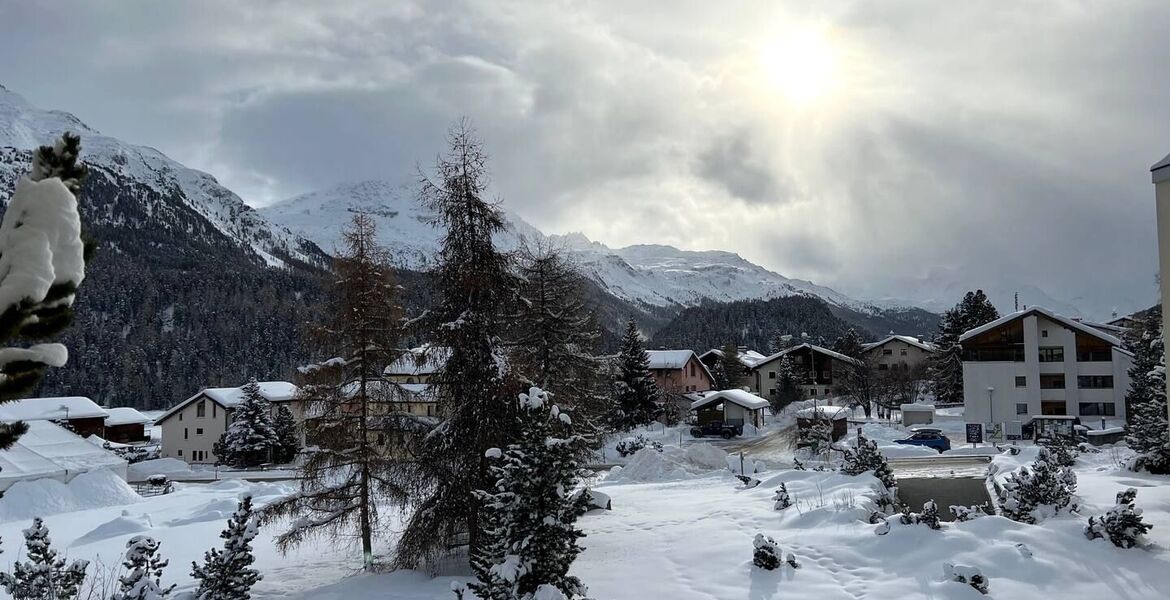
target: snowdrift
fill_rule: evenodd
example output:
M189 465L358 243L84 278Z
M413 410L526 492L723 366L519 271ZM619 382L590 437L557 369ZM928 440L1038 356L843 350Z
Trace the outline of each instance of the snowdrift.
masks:
M51 479L44 479L18 482L12 485L0 500L0 522L5 522L61 513L137 503L142 499L132 488L115 473L105 468L78 475L67 484Z
M624 482L628 483L678 481L712 474L718 472L729 472L729 455L724 451L710 444L701 443L689 445L684 449L673 447L666 447L661 453L649 447L638 451L625 467L614 467L606 479L607 482Z

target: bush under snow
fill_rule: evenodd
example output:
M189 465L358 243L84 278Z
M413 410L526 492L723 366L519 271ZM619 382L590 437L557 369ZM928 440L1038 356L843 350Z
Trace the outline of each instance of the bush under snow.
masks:
M944 576L953 581L969 585L978 591L982 594L988 594L988 582L981 570L975 567L956 565L949 563L944 563L943 568L944 572Z
M1152 526L1143 522L1141 509L1135 507L1136 489L1129 488L1117 494L1115 506L1103 515L1096 517L1090 517L1084 531L1089 540L1106 537L1115 545L1122 548L1131 548L1137 545Z

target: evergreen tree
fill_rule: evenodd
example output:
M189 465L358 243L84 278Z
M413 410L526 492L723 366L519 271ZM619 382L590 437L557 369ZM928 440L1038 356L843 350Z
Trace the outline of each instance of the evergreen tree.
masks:
M744 367L740 360L738 349L734 343L728 342L722 347L722 354L716 364L717 369L723 373L723 382L717 382L720 390L739 388L743 383Z
M93 247L82 239L77 193L88 169L78 162L80 137L66 132L53 146L42 146L34 155L31 173L19 180L8 202L0 228L0 342L33 343L26 347L7 347L0 356L0 403L25 396L34 388L47 367L62 367L69 355L62 344L42 341L61 332L72 322L75 293L85 275L85 263ZM23 422L0 424L0 450L9 449L28 428Z
M520 438L505 450L491 449L486 454L493 459L492 473L497 479L493 487L479 492L485 542L471 560L478 582L468 586L483 600L516 600L535 597L542 587L554 587L565 598L579 598L587 592L578 578L567 574L581 548L577 541L585 535L575 527L575 520L587 509L588 493L572 493L580 481L583 466L577 458L587 439L573 433L572 419L551 402L552 395L535 387L520 395L518 415Z
M399 345L402 312L397 303L397 289L388 253L377 245L374 218L359 212L343 232L344 246L335 258L333 278L327 290L328 304L325 321L314 328L310 337L316 357L333 357L302 367L299 399L306 406L305 433L309 444L302 454L298 492L266 506L259 518L265 525L289 517L293 525L275 539L281 552L301 544L307 537L321 535L336 540L349 538L354 534L361 539L364 569L373 567L373 537L380 525L379 498L401 502L410 476L392 452L378 446L390 431L425 431L427 425L421 419L395 410L405 392L382 377L383 369L403 355Z
M0 573L0 586L15 600L71 600L76 598L85 579L89 562L85 560L74 560L67 565L65 559L58 557L57 551L52 548L48 529L38 516L30 528L23 530L27 561L14 563L12 573Z
M1128 426L1126 442L1137 454L1129 466L1134 470L1143 470L1158 474L1170 474L1170 424L1168 420L1165 380L1164 347L1162 332L1162 316L1160 307L1154 307L1126 335L1126 347L1135 355L1129 372L1130 384L1125 396Z
M518 264L518 283L516 308L510 316L509 365L523 384L545 388L556 386L559 402L575 414L579 427L592 426L605 418L608 407L605 395L600 392L599 361L594 354L600 332L584 300L582 276L563 254L544 243L521 249Z
M875 477L882 481L886 488L891 490L898 484L885 457L881 454L875 441L859 436L857 449L846 449L845 458L840 470L843 474L852 475L859 475L863 473L872 471Z
M1023 467L1017 472L1010 474L1004 484L1000 496L1003 516L1019 522L1034 524L1044 517L1053 515L1070 504L1076 485L1075 473L1072 469L1055 465L1051 455L1046 448L1041 448L1037 457L1029 467Z
M796 371L790 358L786 355L780 359L777 369L775 393L769 398L773 414L778 415L785 407L802 398Z
M766 570L775 570L782 564L781 551L777 543L772 537L761 534L757 534L753 540L753 562L754 566Z
M481 549L480 501L473 491L488 488L493 482L485 451L505 447L514 439L515 402L510 399L512 386L501 340L508 324L504 307L514 288L509 256L495 247L492 236L504 230L503 214L497 204L485 200L487 155L467 123L463 122L450 131L450 152L438 161L436 178L423 177L421 194L423 202L436 214L435 225L444 228L435 275L435 286L439 294L438 304L422 321L432 342L450 350L446 364L429 380L444 423L421 439L416 451L418 470L412 489L410 511L397 550L397 566L411 567L440 555L466 535L472 556Z
M205 553L203 565L192 562L192 577L199 582L195 595L198 600L250 600L252 586L263 578L259 571L250 567L254 561L251 543L258 533L258 525L253 513L251 495L240 500L237 510L228 521L227 528L219 535L224 541L223 550L211 549Z
M1134 503L1137 491L1133 488L1128 488L1116 495L1116 505L1104 515L1097 517L1090 517L1084 531L1085 535L1090 539L1108 537L1114 545L1123 548L1133 548L1153 526L1143 522L1141 510L1135 507Z
M928 376L937 403L963 403L963 393L962 368L962 351L959 341L960 336L965 332L1000 318L999 314L981 289L968 293L955 307L945 312L939 324L939 334L936 341L937 351L929 361Z
M276 410L276 415L273 421L273 426L277 441L273 455L273 461L283 464L293 461L300 450L300 439L298 426L294 416L287 406L281 403Z
M242 397L232 414L231 422L221 437L215 449L217 462L238 468L250 468L272 461L278 453L279 440L271 415L271 404L263 395L257 381L253 379L241 388Z
M162 587L161 582L162 573L168 562L156 554L160 543L147 536L135 536L128 541L123 568L126 574L119 577L119 589L110 600L164 600L176 586Z
M657 403L659 391L649 365L649 359L635 321L631 317L627 322L626 332L622 339L621 347L617 361L617 377L614 383L615 404L610 420L612 429L616 431L625 431L654 421L659 414L660 409Z

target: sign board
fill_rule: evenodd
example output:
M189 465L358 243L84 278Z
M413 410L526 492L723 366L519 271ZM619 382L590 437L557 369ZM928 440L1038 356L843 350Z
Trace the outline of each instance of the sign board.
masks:
M992 443L1005 441L1005 436L1004 425L1001 423L994 423L987 426L987 440Z
M983 425L979 423L966 423L966 442L974 444L983 442Z

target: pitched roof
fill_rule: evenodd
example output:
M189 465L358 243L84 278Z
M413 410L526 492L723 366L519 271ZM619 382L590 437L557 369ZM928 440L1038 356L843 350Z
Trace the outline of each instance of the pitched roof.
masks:
M690 408L693 410L723 401L730 402L751 410L756 410L768 407L771 404L766 400L756 395L741 389L731 389L710 393L705 395L700 399L693 401Z
M90 443L67 429L47 421L29 421L29 430L8 450L0 452L0 489L5 489L17 480L48 478L66 478L75 473L101 468L117 468L125 466L126 461L112 453Z
M1048 319L1075 330L1097 338L1119 348L1123 348L1123 342L1119 338L1085 324L1063 316L1039 306L1033 306L1026 309L1008 314L986 324L963 333L958 340L961 342L991 330L1010 322L1034 314L1039 314Z
M105 426L113 426L133 424L145 424L150 422L150 419L134 408L124 407L119 407L106 410L109 414L105 421Z
M155 423L160 424L174 414L200 397L206 397L227 409L235 408L240 402L243 396L242 386L232 387L206 388L187 399L174 406L156 418ZM270 402L283 402L293 400L300 389L295 384L281 381L258 382L261 395Z
M903 335L892 334L877 342L869 343L862 346L865 350L871 350L882 346L894 340L898 340L910 345L920 348L926 351L932 352L936 350L934 346L928 343L922 341L915 337Z
M700 360L695 352L691 350L647 350L646 353L649 359L649 368L653 370L661 369L664 370L672 370L683 369L693 356L709 379L714 383L714 378L705 364Z
M19 421L53 420L87 418L103 418L108 416L108 412L86 397L76 396L68 397L28 398L0 404L0 422Z
M802 343L802 344L788 348L767 357L760 361L755 365L758 366L770 362L786 354L804 348L808 348L815 352L824 354L841 361L850 363L859 364L859 361L855 359L829 349L809 343Z
M401 375L406 376L429 375L435 373L444 366L450 355L450 348L425 345L412 349L384 369L383 375Z
M751 368L767 357L759 352L752 350L746 350L737 354L739 362L745 366ZM720 349L710 349L699 356L700 360L712 354L722 358L724 352Z

